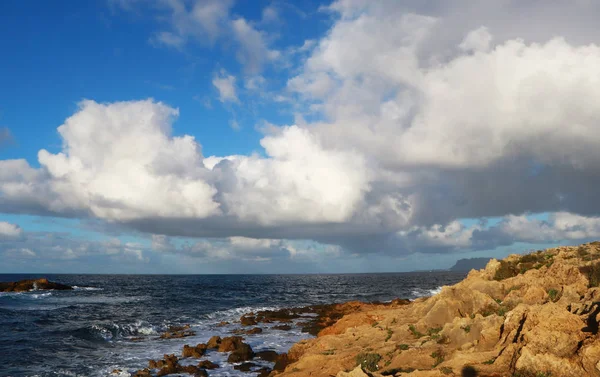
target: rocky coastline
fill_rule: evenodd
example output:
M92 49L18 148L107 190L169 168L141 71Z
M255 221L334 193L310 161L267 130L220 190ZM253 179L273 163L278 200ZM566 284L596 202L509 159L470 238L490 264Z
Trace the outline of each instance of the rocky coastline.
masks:
M25 292L35 290L72 290L73 287L66 285L49 281L45 278L41 278L39 279L34 279L22 280L14 282L0 282L0 292Z
M577 246L552 248L525 255L515 254L503 260L491 260L484 269L470 271L465 279L453 286L444 286L438 294L412 301L399 299L386 303L352 302L246 313L235 323L221 322L217 326L223 329L218 336L209 337L202 343L184 345L179 353L165 355L160 359L149 360L147 366L134 372L115 369L111 376L157 377L175 375L209 376L225 364L251 376L290 377L318 376L355 377L409 376L416 377L472 376L489 377L600 377L600 241ZM248 339L270 331L287 331L300 330L316 337L299 341L284 354L270 349L253 349ZM0 284L0 290L13 292L35 289L72 289L65 286L41 279ZM171 326L158 336L164 340L186 338L198 340L192 326Z
M215 365L206 359L190 366L189 360L205 356L211 352L230 352L228 361L236 364L236 368L258 376L302 377L306 376L371 377L393 376L432 377L475 375L482 377L600 377L600 339L598 335L600 310L600 242L573 247L558 247L525 255L515 254L501 261L491 260L484 269L471 271L464 280L452 286L444 286L439 294L414 300L395 300L391 303L364 303L356 302L244 314L240 319L241 330L235 335L223 338L213 337L207 343L185 346L180 356L167 355L161 360L151 360L147 368L137 371L135 377L163 376L175 373L186 373L196 376L207 376ZM262 331L261 324L274 323L283 326L301 318L303 329L317 337L297 342L285 355L267 351L255 352L244 341L243 335ZM269 360L274 366L257 369L254 360ZM317 313L307 321L303 316L308 313Z

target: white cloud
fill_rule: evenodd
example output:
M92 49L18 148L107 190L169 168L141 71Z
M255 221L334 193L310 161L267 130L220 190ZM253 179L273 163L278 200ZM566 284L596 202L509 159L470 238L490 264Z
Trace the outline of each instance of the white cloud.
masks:
M266 32L258 30L256 25L241 17L232 17L231 10L234 4L234 0L172 0L164 1L157 1L158 19L168 19L168 30L159 30L151 35L150 42L155 45L161 45L182 50L190 43L194 42L212 47L221 41L227 45L233 41L237 44L236 53L237 60L241 63L248 74L256 74L260 72L265 64L278 59L281 53L270 48ZM142 10L143 2L135 0L116 0L113 4L126 11ZM278 12L274 7L270 6L263 9L261 24L268 24L278 21Z
M211 199L216 190L203 180L202 157L199 146L191 136L171 137L171 120L178 115L178 111L163 104L149 101L121 102L107 105L89 101L83 101L78 112L72 116L58 129L65 146L61 153L53 154L43 150L39 151L40 171L31 170L30 175L44 175L44 181L40 182L40 187L31 187L25 192L15 192L11 187L16 185L10 179L1 186L2 193L20 197L26 196L35 201L40 190L47 190L58 199L54 202L45 203L49 210L77 209L108 220L125 220L151 216L168 217L205 217L219 212L218 205ZM21 187L18 180L16 188Z
M487 28L482 26L480 28L470 31L462 42L459 46L460 49L467 52L485 52L489 50L492 39L492 37Z
M262 17L261 21L264 23L272 23L279 22L279 14L276 8L272 5L271 5L264 8L263 7L262 13Z
M157 44L161 44L178 49L182 49L186 42L185 38L180 35L175 34L170 32L160 32L155 35L151 40L152 43Z
M15 238L21 236L22 232L22 229L17 225L6 222L0 222L0 239L7 238Z
M236 93L236 88L235 83L236 79L235 76L227 74L227 73L223 71L219 74L214 76L212 82L213 86L218 90L219 94L219 99L221 103L229 102L240 103Z
M240 45L237 55L237 59L245 68L248 74L256 74L260 72L265 63L278 59L281 55L278 51L269 49L264 34L256 29L243 18L238 18L232 21L232 28L234 37Z

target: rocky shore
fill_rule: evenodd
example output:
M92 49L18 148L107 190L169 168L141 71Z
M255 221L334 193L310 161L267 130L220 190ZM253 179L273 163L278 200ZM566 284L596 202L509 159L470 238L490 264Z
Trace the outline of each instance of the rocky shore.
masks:
M559 247L525 255L512 255L502 261L491 260L484 269L471 271L465 279L456 285L444 287L438 295L412 301L396 300L388 304L351 302L343 304L250 313L241 317L239 334L224 338L214 337L201 344L185 346L180 356L167 355L161 360L151 360L147 368L134 373L136 377L161 376L177 373L205 376L218 366L207 360L190 362L213 352L229 352L228 362L236 363L236 369L250 371L249 375L291 377L318 376L357 377L403 376L422 377L460 376L465 367L483 377L600 377L600 340L598 336L600 305L600 243L591 243L575 247ZM268 351L256 352L244 341L243 335L262 331L261 324L274 323L285 326L300 319L304 330L317 336L295 344L286 355ZM273 368L256 366L255 360L266 360L275 363ZM176 337L179 330L185 336L184 328L172 332ZM307 313L315 313L306 320Z

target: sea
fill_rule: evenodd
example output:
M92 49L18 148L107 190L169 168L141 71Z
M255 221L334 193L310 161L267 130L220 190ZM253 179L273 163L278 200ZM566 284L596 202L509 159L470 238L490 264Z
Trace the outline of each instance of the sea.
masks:
M147 367L149 359L160 359L165 354L180 354L183 345L206 342L213 335L228 336L239 326L239 319L242 314L259 310L298 307L316 304L339 303L354 300L369 302L403 298L412 299L437 293L442 286L454 284L465 277L465 273L439 271L421 272L370 274L269 275L42 275L0 274L0 282L45 277L52 281L75 286L73 291L33 291L21 293L0 293L0 376L22 377L88 376L125 377L137 370ZM285 352L297 341L312 337L294 325L290 331L272 329L273 324L258 324L264 331L260 334L243 336L255 351L270 350ZM233 376L255 376L256 374L240 372L226 362L227 355L214 351L203 357L219 364L220 368L208 371L210 377ZM190 324L195 336L178 339L162 339L158 336L170 326ZM260 366L273 366L269 362L255 361ZM229 321L230 325L218 327L220 321Z

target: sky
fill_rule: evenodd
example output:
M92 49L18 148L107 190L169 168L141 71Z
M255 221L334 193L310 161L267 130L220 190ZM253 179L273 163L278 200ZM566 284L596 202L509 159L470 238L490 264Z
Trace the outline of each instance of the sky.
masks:
M339 0L335 1L219 0L103 0L47 2L7 0L0 5L0 272L201 274L218 273L336 273L387 272L449 268L460 258L496 257L554 246L577 244L600 238L600 32L597 26L600 2L589 0L506 0L490 2L471 0Z

